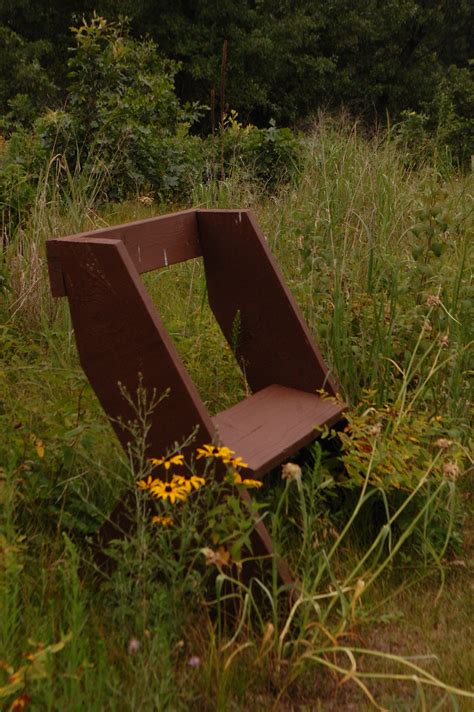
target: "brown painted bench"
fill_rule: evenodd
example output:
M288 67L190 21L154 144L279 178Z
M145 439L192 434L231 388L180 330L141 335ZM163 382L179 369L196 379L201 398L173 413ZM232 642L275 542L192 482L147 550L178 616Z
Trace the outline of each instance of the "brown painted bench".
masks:
M316 438L315 426L332 425L341 419L345 404L336 399L336 386L283 279L250 210L204 210L200 208L46 242L52 294L56 297L67 296L81 364L124 448L130 436L117 423L133 418L133 412L118 390L119 381L131 395L137 391L139 373L148 392L169 393L154 412L147 443L150 456L164 455L175 442L183 442L198 425L198 432L191 450L204 443L219 442L233 449L250 467L250 476L260 477ZM203 258L210 306L227 340L235 349L238 363L244 365L246 379L254 395L212 418L207 411L140 279L140 274L197 257ZM262 524L258 527L265 550L271 550L271 541ZM237 317L239 325L237 345L232 343ZM334 399L321 397L321 389ZM111 535L116 529L112 515Z

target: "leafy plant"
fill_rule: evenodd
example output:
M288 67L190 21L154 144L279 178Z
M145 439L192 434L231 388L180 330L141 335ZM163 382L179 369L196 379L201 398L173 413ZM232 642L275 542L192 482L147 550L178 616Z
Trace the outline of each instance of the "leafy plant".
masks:
M406 109L400 113L400 120L395 127L397 137L410 150L411 160L418 164L423 160L433 160L448 174L455 164L465 170L469 168L471 157L474 151L474 121L472 117L474 110L474 82L472 70L472 59L466 67L450 65L435 84L435 90L431 99L422 103L422 107L417 111Z
M56 98L57 90L54 81L44 67L43 60L52 54L52 45L48 40L40 39L33 41L28 41L9 27L0 24L0 129L8 133L13 130L22 127L29 127L45 107L49 101Z
M115 24L95 15L90 22L84 20L81 26L73 29L76 42L69 61L69 94L67 111L71 121L67 133L61 132L60 138L64 147L74 154L78 147L82 160L92 151L97 153L112 167L114 198L151 188L155 193L166 195L183 189L191 182L199 156L199 141L188 136L189 128L201 114L201 107L197 104L181 106L174 91L174 77L180 65L160 57L156 44L149 40L136 41L131 38L124 23ZM59 140L53 136L58 124L49 127L49 143ZM67 134L73 135L73 143L67 143Z
M446 429L443 425L441 416L432 416L419 410L406 412L400 420L398 407L387 405L381 408L376 408L370 398L359 405L358 409L347 414L348 423L342 432L337 434L342 446L342 458L348 477L347 486L360 486L364 480L366 472L370 469L369 484L388 494L393 494L393 490L402 490L410 494L417 486L429 467L431 480L436 484L444 478L454 480L461 474L466 453L460 443L446 437Z
M238 113L232 109L224 119L224 172L228 174L234 171L245 171L247 180L256 180L264 187L272 191L279 185L287 182L296 176L301 165L301 146L299 140L289 128L277 128L275 121L271 119L267 128L258 128L251 124L244 126L239 120ZM208 144L211 150L216 150L217 144L213 139L208 139ZM214 170L218 163L217 155L214 159Z
M59 642L45 646L40 643L29 643L34 646L33 652L31 650L24 654L26 661L21 666L17 668L1 660L0 667L8 676L8 683L0 685L0 699L7 700L15 695L15 697L8 708L11 712L21 712L32 699L28 692L31 688L31 682L49 677L49 673L47 664L50 656L61 651L64 647L71 639L71 635L65 635Z

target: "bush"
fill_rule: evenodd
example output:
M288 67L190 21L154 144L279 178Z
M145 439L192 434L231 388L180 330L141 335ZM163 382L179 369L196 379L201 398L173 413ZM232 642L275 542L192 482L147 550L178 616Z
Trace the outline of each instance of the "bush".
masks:
M39 178L47 160L48 152L38 135L20 127L13 134L8 142L0 139L0 212L3 216L3 225L13 225L17 223L20 214L28 210L33 202Z
M270 120L268 127L260 129L251 124L245 126L239 121L237 112L232 109L224 121L224 170L228 173L243 166L247 170L249 177L256 180L270 190L294 177L301 163L301 149L300 142L289 128L277 128L274 119Z
M401 120L397 127L398 136L411 152L417 156L417 160L436 157L447 152L449 159L458 163L464 168L469 168L470 158L474 153L474 78L471 69L457 67L452 65L439 81L432 100L424 105L421 111L406 110L401 112Z
M469 166L470 158L474 153L474 76L471 69L450 66L446 75L440 83L432 104L432 115L436 125L436 139L438 144L448 146L454 157L465 167Z
M354 411L346 413L347 425L340 432L330 431L341 449L340 458L344 470L323 468L323 474L332 482L331 497L338 493L338 515L342 507L351 511L361 492L367 492L367 501L358 519L357 536L362 539L392 519L394 512L399 512L393 531L398 538L413 523L413 553L441 559L447 551L459 553L461 549L463 519L457 499L458 481L463 475L466 462L466 450L456 437L460 435L447 425L441 416L405 407L402 397L392 404L377 408L372 397L373 393L369 393ZM411 556L411 552L405 552L404 557ZM417 515L424 510L422 519ZM344 489L347 495L341 498Z
M42 65L42 61L47 55L52 53L52 46L48 41L40 40L28 42L6 26L0 26L0 111L2 115L0 119L0 127L7 131L15 127L30 125L39 112L43 110L47 101L57 93L57 89Z
M189 135L189 129L200 114L201 108L197 104L181 106L174 92L174 77L179 65L160 57L156 45L150 41L136 41L129 38L125 25L108 23L105 19L94 16L90 23L85 22L75 30L76 45L68 64L70 82L67 103L63 109L45 111L34 123L31 131L17 129L3 145L0 161L0 208L16 221L19 213L32 205L41 169L46 170L48 157L62 155L71 174L103 171L107 176L107 185L102 185L109 198L122 199L131 194L150 192L161 197L185 194L202 170L202 140Z
M89 24L85 20L79 28L73 30L77 42L69 62L70 85L67 112L69 123L66 135L59 130L65 149L75 154L77 145L83 160L92 152L98 154L110 169L113 197L121 198L130 193L151 190L158 194L168 194L185 190L190 178L200 163L199 141L188 136L189 128L200 115L201 107L196 104L181 106L174 92L174 77L179 65L160 56L156 44L150 40L136 41L129 38L125 24L113 24L95 15ZM73 142L67 142L72 133ZM62 126L67 123L62 116Z

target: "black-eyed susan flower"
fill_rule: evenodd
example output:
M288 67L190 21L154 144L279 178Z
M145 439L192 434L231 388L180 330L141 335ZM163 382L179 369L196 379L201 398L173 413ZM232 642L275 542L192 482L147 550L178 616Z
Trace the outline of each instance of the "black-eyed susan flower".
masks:
M196 449L197 454L196 459L204 458L209 458L213 457L221 460L225 464L232 464L233 456L237 453L226 446L215 446L210 444L206 444L201 447ZM241 458L236 458L239 460ZM241 466L245 466L244 464Z
M213 445L209 444L204 444L203 446L196 449L196 459L213 457L217 454L218 448Z
M164 457L160 458L149 458L149 461L151 465L155 467L158 466L162 465L166 458L162 458Z
M177 482L164 482L158 479L150 489L150 491L153 497L165 501L169 500L172 505L177 501L184 501L188 494L187 488Z
M247 468L250 466L247 463L243 462L242 458L238 456L230 460L230 464L234 467Z
M244 478L237 472L233 472L231 476L232 476L232 484L244 486L250 488L260 488L263 483L257 480L249 478Z
M251 488L256 488L256 489L260 488L263 484L263 482L261 481L250 478L246 478L242 480L242 484L246 487Z
M186 488L187 492L191 492L194 488L196 490L205 484L205 478L195 475L187 477L180 475L174 475L171 482L178 486Z
M232 459L232 455L235 455L235 451L232 450L225 446L221 446L223 447L219 447L217 452L215 456L220 459L226 464L227 464L231 463Z
M196 490L200 488L201 486L205 485L205 479L202 477L195 475L191 475L187 480L187 484L188 482L190 486Z
M184 464L184 457L181 453L173 456L169 458L164 457L160 458L150 458L149 461L153 467L164 466L165 470L169 470L172 466L176 465L181 466Z
M154 515L151 520L152 524L157 525L158 525L165 527L170 527L174 524L174 520L171 516L161 515Z
M143 479L139 480L137 483L138 488L143 490L147 490L151 488L151 486L157 481L150 475Z

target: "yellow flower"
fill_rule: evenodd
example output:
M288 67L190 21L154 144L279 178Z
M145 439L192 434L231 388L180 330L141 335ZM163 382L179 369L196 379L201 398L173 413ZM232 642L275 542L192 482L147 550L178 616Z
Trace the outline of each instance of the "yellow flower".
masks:
M242 476L237 472L232 472L231 475L231 480L232 484L242 484Z
M36 440L35 442L35 446L36 452L39 458L43 459L45 454L45 450L43 442L40 440Z
M208 458L213 457L221 460L226 464L234 464L232 456L237 453L226 446L220 446L218 447L210 444L206 444L196 450L197 454L197 459L204 457ZM247 465L242 462L241 458L235 458L235 467L247 467Z
M157 481L153 479L151 475L150 475L145 479L139 480L137 483L138 488L144 490L150 489L152 485Z
M232 483L237 485L241 485L250 488L260 488L263 483L257 480L248 478L249 479L243 479L239 472L232 472Z
M235 451L229 449L228 447L222 446L223 447L219 447L217 452L214 456L219 458L225 463L230 463L232 460L232 455L235 455Z
M237 457L235 458L230 460L230 464L234 467L247 468L250 466L247 463L243 462L241 457Z
M158 524L164 527L169 527L173 525L174 521L172 517L170 516L163 516L155 515L157 516L153 516L151 520L152 524Z
M225 462L230 462L231 456L236 453L225 446L218 447L210 444L206 444L196 450L197 454L197 459L204 457L213 457L221 459Z
M163 458L150 458L150 463L155 467L159 466L163 466L167 471L174 465L180 465L180 466L184 464L184 457L181 453L173 456L169 458L161 457Z
M193 488L197 490L198 489L205 484L205 479L202 477L195 475L191 475L188 480L187 478L187 483L189 483Z
M149 462L150 462L152 466L159 466L163 464L166 458L162 458L164 457L160 458L149 458Z
M242 483L245 487L252 488L260 488L263 484L263 482L255 479L247 478L249 479L243 479Z
M155 497L164 501L168 500L173 504L177 501L182 501L186 499L188 493L185 487L173 481L169 483L157 480L150 489L152 495Z
M192 491L193 487L196 490L205 484L205 479L197 475L193 475L188 478L184 476L180 475L174 475L171 482L176 485L180 487L184 487L188 493Z
M184 455L180 454L173 456L167 460L164 464L165 468L168 469L173 465L177 465L182 466L184 463Z
M212 457L216 455L218 450L214 445L206 444L201 447L196 449L197 456L196 459L199 459L203 457Z

